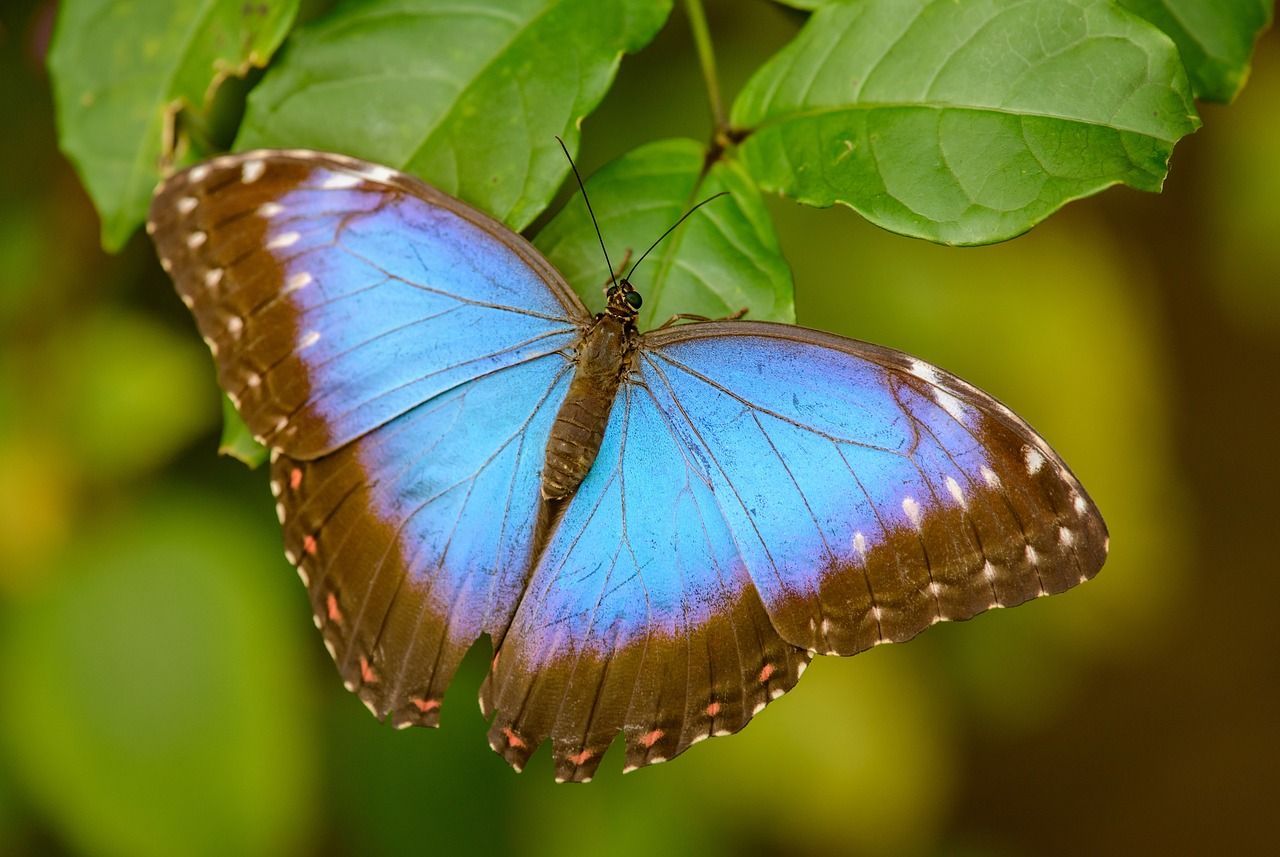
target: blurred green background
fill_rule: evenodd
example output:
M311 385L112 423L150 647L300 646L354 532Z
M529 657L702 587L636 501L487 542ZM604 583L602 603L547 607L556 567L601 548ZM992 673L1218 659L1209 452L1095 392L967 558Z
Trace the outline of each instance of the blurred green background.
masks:
M1280 424L1280 37L1263 38L1251 83L1233 107L1204 106L1205 129L1178 146L1165 195L1116 190L1069 207L1027 236L994 248L951 250L882 233L845 209L817 211L775 199L771 204L796 279L799 322L899 348L949 368L1008 402L1042 431L1089 488L1112 529L1112 556L1098 580L1062 596L932 630L910 645L880 648L850 660L820 658L802 684L733 739L707 743L670 764L622 777L615 757L589 787L555 786L544 755L518 777L487 747L475 697L488 652L474 651L447 697L442 730L399 733L376 723L341 685L312 627L305 593L283 558L265 475L215 455L221 411L209 359L143 235L116 258L99 250L96 214L56 146L44 60L55 4L18 0L0 11L0 791L0 854L520 854L900 854L1259 853L1269 848L1280 761L1280 569L1275 546L1280 460L1269 448ZM624 63L616 87L584 125L584 173L650 139L710 132L689 31L678 14L652 45ZM722 1L708 5L728 94L795 32L800 19L766 2Z

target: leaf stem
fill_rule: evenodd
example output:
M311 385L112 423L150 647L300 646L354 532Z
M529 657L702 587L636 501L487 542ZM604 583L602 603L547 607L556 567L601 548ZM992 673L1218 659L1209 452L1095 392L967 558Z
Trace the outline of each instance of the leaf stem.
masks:
M707 90L714 127L713 136L719 138L728 128L721 98L714 53L711 38L701 0L685 0L685 6Z

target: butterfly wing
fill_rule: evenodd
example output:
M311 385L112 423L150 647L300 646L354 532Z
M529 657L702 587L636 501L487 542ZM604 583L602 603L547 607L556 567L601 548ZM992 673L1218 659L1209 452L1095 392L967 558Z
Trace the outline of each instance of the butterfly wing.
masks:
M259 151L216 159L170 178L157 192L148 226L163 262L216 358L219 379L255 436L273 449L272 486L285 532L286 552L308 585L318 623L346 681L379 716L389 714L398 725L435 723L443 689L463 652L483 632L500 633L509 620L531 560L539 468L551 421L567 387L573 343L589 316L563 280L523 239L483 215L402 173L340 156L301 151Z
M481 695L481 709L493 715L490 744L519 770L542 741L551 739L558 780L589 781L615 734L625 731L628 768L662 761L707 737L737 732L770 699L792 687L809 661L809 653L784 641L774 628L742 562L711 485L694 462L660 400L639 380L622 385L594 465L570 502L535 571Z
M1076 478L1042 438L1004 405L954 376L900 352L800 328L762 323L714 323L667 330L651 335L643 355L647 373L684 417L683 440L701 454L706 476L724 499L723 511L774 623L786 640L810 650L847 656L880 642L906 640L935 622L966 619L989 608L1012 606L1037 596L1059 593L1095 575L1105 560L1108 538L1102 517Z
M539 742L551 738L560 778L587 779L617 730L625 732L628 766L664 760L711 734L737 730L768 701L792 687L812 653L850 655L881 642L906 640L932 624L1063 591L1098 572L1108 542L1101 516L1072 474L1037 434L996 400L932 366L891 350L785 325L733 322L686 325L646 335L607 432L600 458L565 513L518 609L484 699L495 712L490 739L517 766Z

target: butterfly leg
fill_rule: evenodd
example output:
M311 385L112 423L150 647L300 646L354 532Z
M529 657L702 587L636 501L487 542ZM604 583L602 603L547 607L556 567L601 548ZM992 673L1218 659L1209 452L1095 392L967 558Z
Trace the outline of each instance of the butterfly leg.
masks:
M679 313L672 316L656 329L659 330L669 327L680 321L698 321L702 322L739 320L748 313L749 308L744 307L739 310L727 316L717 319L712 319L702 315L686 313Z

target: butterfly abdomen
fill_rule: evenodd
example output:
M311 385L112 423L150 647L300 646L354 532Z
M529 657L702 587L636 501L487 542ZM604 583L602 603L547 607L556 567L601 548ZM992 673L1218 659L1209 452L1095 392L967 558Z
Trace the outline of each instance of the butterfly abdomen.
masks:
M585 336L578 354L576 370L565 399L558 412L548 442L542 476L541 494L547 499L562 499L572 495L586 476L599 452L610 413L620 385L631 334L625 324L612 316L601 317Z

